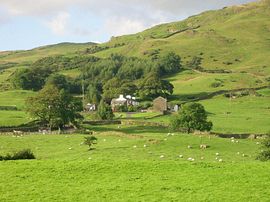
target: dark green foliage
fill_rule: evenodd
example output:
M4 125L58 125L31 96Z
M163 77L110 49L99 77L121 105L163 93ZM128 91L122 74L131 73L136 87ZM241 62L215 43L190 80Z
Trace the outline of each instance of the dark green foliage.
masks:
M36 118L45 123L49 124L50 127L55 127L62 128L66 124L72 123L73 124L77 124L76 120L81 118L81 116L78 112L82 111L82 105L81 100L74 98L65 91L63 90L59 90L56 86L50 85L46 85L35 97L29 97L26 101L26 108L28 113L32 116Z
M173 130L184 130L189 133L192 131L196 130L203 131L210 131L212 128L212 122L208 121L207 120L207 114L202 104L196 103L188 103L184 105L183 105L181 109L177 115L171 120L171 124L170 125Z
M150 74L140 81L139 80L138 87L138 94L140 97L141 98L147 100L151 100L159 96L167 97L173 93L173 86L169 81L160 79L160 78L157 74L153 73L155 74Z
M260 153L258 154L257 159L263 161L269 161L270 159L270 136L267 137L267 138L262 141L262 149Z
M164 56L159 60L158 65L161 71L162 75L167 75L176 73L180 71L181 67L181 58L173 52L170 52Z
M67 79L66 76L65 76L61 74L53 74L47 79L46 84L47 85L52 85L56 86L59 90L64 89L65 91L69 91L69 84Z
M33 153L30 149L25 149L20 151L13 153L15 154L10 155L12 154L8 154L4 156L0 155L0 161L5 160L20 160L31 159L35 159L35 157Z
M95 105L99 104L99 103L101 99L101 86L98 84L90 84L87 89L86 96L87 102L94 104L97 104Z
M136 92L137 88L131 81L118 79L119 78L113 78L108 81L107 81L103 87L103 99L104 99L109 102L113 98L117 97L121 94L128 95L132 95Z
M83 138L86 140L84 140L84 144L89 146L89 150L93 149L90 147L95 144L97 144L97 138L94 136L88 136Z
M105 120L112 120L114 116L111 106L106 103L102 100L101 100L98 107L98 112L97 112L100 118L100 119Z
M16 111L19 109L15 106L0 106L0 110L12 111Z
M18 69L14 74L12 77L12 82L14 87L17 88L27 90L40 90L44 85L48 77L52 72L53 71L49 68L31 68L27 69Z

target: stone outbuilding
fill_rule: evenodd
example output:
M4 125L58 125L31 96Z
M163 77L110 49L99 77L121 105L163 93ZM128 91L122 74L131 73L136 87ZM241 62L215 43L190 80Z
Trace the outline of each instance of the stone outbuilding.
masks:
M159 97L155 99L154 98L153 105L153 110L157 112L161 112L163 113L167 111L168 107L167 99L160 96L161 97Z

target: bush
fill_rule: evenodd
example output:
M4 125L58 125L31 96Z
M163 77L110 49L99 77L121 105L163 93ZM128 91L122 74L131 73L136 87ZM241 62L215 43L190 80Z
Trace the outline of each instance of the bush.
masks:
M9 154L8 154L4 156L0 155L0 161L5 160L16 160L31 159L35 159L35 157L33 153L30 149L25 149L14 153L13 155Z
M93 149L90 147L94 144L97 144L97 138L93 136L88 136L84 138L85 140L84 139L84 144L89 146L89 150Z
M258 155L256 159L259 160L263 161L267 161L270 160L270 136L268 137L263 141L262 142L262 150Z

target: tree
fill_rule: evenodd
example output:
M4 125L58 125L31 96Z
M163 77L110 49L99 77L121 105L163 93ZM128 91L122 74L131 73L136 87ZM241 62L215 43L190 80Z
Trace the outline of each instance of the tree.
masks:
M34 67L27 69L20 69L16 71L12 77L12 82L14 87L16 88L20 88L26 90L35 90L35 91L39 90L44 86L45 82L48 77L52 72L53 71L49 68L32 68Z
M176 130L183 129L189 133L192 131L196 130L203 131L209 131L211 130L213 125L211 121L207 121L207 114L202 104L196 103L188 103L184 105L183 106L182 108L179 112L171 121L170 125L172 129Z
M101 100L99 105L98 108L98 112L97 112L99 116L102 120L112 120L114 116L111 106L106 103L102 100Z
M174 52L170 52L164 56L159 60L158 65L160 67L161 73L162 75L166 75L176 73L180 71L181 67L181 60L180 56L176 55Z
M89 150L93 149L90 147L95 144L97 144L97 138L94 136L87 136L86 138L85 136L84 144L89 146Z
M151 74L150 74L139 82L138 85L138 95L143 99L149 99L147 100L153 99L159 96L167 97L173 93L173 86L169 81L160 79L157 74L153 73Z
M99 104L99 103L101 99L101 93L99 89L97 84L90 84L87 89L86 98L88 103L89 102L93 104L97 104L95 105Z
M37 95L33 97L29 97L26 101L26 109L29 114L33 117L38 119L44 123L49 125L51 127L49 128L56 127L60 129L66 124L70 123L76 125L78 119L83 118L78 112L82 110L82 105L81 100L74 98L64 90L59 90L56 86L52 85L46 85Z
M61 90L62 89L66 90L67 91L71 90L69 88L69 84L67 79L66 76L65 76L61 74L53 74L49 76L46 82L46 85L53 85L57 87Z

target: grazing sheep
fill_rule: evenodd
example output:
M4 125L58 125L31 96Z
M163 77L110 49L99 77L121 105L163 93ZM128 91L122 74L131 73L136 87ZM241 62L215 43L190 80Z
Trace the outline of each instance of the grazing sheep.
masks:
M259 143L261 142L256 142L257 145L261 144Z
M183 155L179 155L179 158L183 158Z
M161 155L160 158L164 158L164 155Z
M223 160L221 159L219 159L219 162L223 162Z
M189 159L188 157L188 161L195 161L195 159L190 157Z
M188 146L187 148L190 149L193 147L189 145Z
M233 143L235 143L235 140L233 139L230 141Z
M221 154L217 153L216 152L216 156L219 156Z
M135 146L134 144L133 148L137 148L136 144Z
M237 141L234 142L239 143L238 139Z
M121 139L119 139L118 142L121 142Z
M93 158L90 157L87 159L91 160Z
M246 154L242 154L243 157L246 157Z
M204 157L201 157L201 160L204 160Z
M144 145L145 149L147 146L148 145Z
M166 137L164 140L165 141L167 141Z
M71 146L69 149L70 150L72 150Z
M240 152L237 152L238 155L240 155Z
M201 144L200 147L200 149L207 149L209 146L205 144Z
M107 139L103 139L104 143L106 140Z

